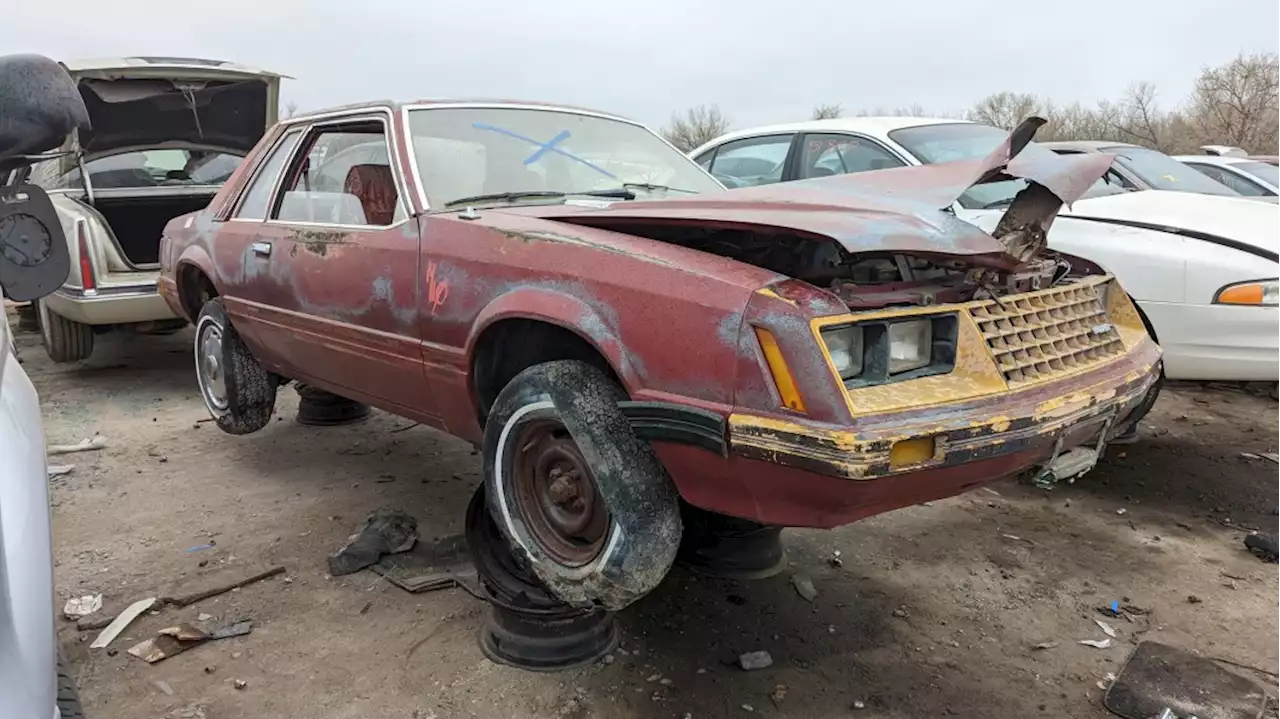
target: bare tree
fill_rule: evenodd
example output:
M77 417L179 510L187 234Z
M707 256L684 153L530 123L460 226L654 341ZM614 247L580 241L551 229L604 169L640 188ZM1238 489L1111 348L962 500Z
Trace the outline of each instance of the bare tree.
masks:
M1277 153L1279 104L1277 99L1280 62L1276 54L1242 54L1223 66L1204 69L1195 82L1187 111L1189 124L1203 143L1234 145L1255 153Z
M815 120L833 119L841 117L843 113L843 109L841 104L821 104L814 107L810 119Z
M951 112L930 112L917 102L907 106L902 106L890 109L881 106L873 109L863 109L858 111L857 116L864 117L884 116L901 117L924 117L957 118L961 116Z
M290 118L296 115L298 110L298 106L296 102L291 101L286 104L284 114L284 118Z
M716 104L702 105L686 110L683 114L673 113L670 124L661 130L661 135L683 152L688 152L724 134L730 128L730 122L722 113Z
M974 105L968 113L968 119L1001 128L1011 130L1028 116L1041 114L1043 102L1036 96L1032 94L1003 91L987 96Z
M1156 89L1152 83L1143 81L1131 84L1119 104L1119 115L1115 130L1128 142L1162 150L1166 149L1163 134L1168 122L1168 116L1161 112L1156 102Z

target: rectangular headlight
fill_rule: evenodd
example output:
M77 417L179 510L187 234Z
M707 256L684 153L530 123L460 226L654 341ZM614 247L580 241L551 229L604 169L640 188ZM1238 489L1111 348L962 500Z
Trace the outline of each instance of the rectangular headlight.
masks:
M932 344L932 322L928 320L915 320L913 321L894 322L888 325L889 363L888 371L891 375L923 367L931 364Z
M841 378L847 380L860 375L863 369L864 346L863 342L864 336L862 327L855 326L823 331L822 336L834 365Z

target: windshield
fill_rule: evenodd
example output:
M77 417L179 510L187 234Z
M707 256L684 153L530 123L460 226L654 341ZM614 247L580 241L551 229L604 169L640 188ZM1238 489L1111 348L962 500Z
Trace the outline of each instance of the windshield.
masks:
M1008 131L986 125L970 123L949 123L898 129L889 133L889 137L906 149L924 164L930 164L986 157L1009 136ZM964 208L979 209L1007 206L1028 183L1021 179L987 183L972 187L960 196L959 201ZM1052 151L1030 142L1019 155L1033 158L1053 156ZM1109 187L1099 179L1084 196L1114 194L1118 191Z
M175 149L159 149L124 153L98 158L85 164L93 189L138 188L165 186L220 186L230 177L242 159L238 156L221 152ZM77 166L57 180L57 188L83 188L79 170Z
M1277 166L1261 162L1246 162L1242 163L1235 163L1233 167L1258 178L1267 183L1273 187L1280 187L1280 170Z
M1240 194L1196 170L1156 150L1141 147L1121 146L1102 147L1102 152L1115 154L1119 163L1136 175L1152 189L1190 192L1202 194L1233 196Z
M503 193L553 193L576 194L626 189L641 197L660 197L670 192L690 193L718 191L724 189L691 160L645 128L622 121L555 110L504 108L446 108L412 110L408 118L417 167L431 207L438 209L464 198Z

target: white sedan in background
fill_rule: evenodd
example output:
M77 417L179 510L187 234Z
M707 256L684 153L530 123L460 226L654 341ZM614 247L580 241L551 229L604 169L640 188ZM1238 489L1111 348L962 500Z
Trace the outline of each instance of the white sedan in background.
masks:
M1110 173L1085 197L1060 213L1049 234L1050 247L1089 260L1117 276L1136 301L1150 330L1164 349L1164 371L1169 379L1276 382L1280 375L1279 309L1280 289L1280 213L1274 205L1238 197L1153 190L1127 191L1117 173ZM982 157L987 155L1009 136L1007 130L965 121L911 117L856 117L773 126L729 133L693 151L691 156L729 188ZM958 216L990 232L1026 181L1008 180L973 186L952 207ZM762 174L746 158L767 159L773 171ZM1032 142L1022 152L1050 152ZM736 176L736 167L753 166L750 175Z
M1252 158L1238 156L1184 155L1173 158L1211 178L1244 196L1275 197L1280 194L1280 169L1275 165Z

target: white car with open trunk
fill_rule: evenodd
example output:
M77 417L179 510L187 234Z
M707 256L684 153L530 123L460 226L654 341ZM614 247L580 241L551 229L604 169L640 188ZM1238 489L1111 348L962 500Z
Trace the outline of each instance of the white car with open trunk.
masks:
M158 250L163 229L170 219L203 208L277 117L280 75L223 61L168 57L130 57L62 63L77 84L89 113L92 128L73 134L51 158L11 177L11 182L29 182L46 190L54 203L71 252L71 271L63 286L37 303L44 344L52 360L63 362L83 360L91 354L95 335L112 328L146 332L165 332L179 328L186 322L175 316L157 292Z

